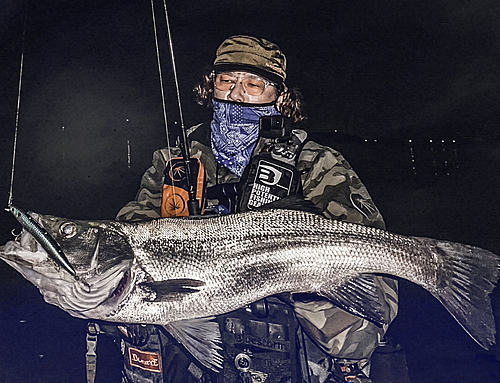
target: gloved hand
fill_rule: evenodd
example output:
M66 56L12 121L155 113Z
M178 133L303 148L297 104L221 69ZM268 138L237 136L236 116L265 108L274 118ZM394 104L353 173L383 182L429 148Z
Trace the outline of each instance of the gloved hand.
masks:
M152 325L132 324L128 324L127 327L128 336L128 340L132 345L139 346L144 346L148 342L150 333L154 330L154 326Z

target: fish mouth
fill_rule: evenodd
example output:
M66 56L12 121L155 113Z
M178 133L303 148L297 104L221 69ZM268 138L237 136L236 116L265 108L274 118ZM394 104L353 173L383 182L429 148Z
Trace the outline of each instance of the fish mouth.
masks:
M24 275L18 268L29 268L33 269L39 266L44 268L46 273L49 273L52 278L64 278L64 275L59 273L61 268L59 264L49 256L48 252L43 247L24 227L19 234L12 234L15 236L14 240L8 241L5 245L0 248L0 258L2 258L23 275ZM42 225L42 223L38 214L30 212L30 216L35 220L37 224ZM14 267L13 263L18 265L18 267Z
M20 234L16 235L15 240L8 241L4 246L0 247L0 258L2 259L18 271L22 273L20 269L34 268L38 265L45 264L48 270L52 261L49 258L47 253L38 243L31 234L23 230ZM57 268L53 267L51 274L54 278L57 272Z
M23 276L37 287L47 303L55 305L68 312L73 316L86 319L105 319L126 297L132 288L133 274L131 270L132 259L123 260L105 270L97 271L95 267L98 262L99 250L99 240L90 259L94 260L88 270L77 270L78 280L60 267L49 257L47 253L31 234L23 230L21 234L0 248L0 257Z

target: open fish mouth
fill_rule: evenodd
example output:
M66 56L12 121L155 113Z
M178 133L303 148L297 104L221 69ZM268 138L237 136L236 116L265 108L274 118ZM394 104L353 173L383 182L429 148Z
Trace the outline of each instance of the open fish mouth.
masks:
M131 289L133 278L133 274L131 270L132 260L130 259L120 261L115 265L98 273L94 264L90 269L77 271L79 279L75 280L72 276L56 264L32 235L24 231L13 241L9 241L0 252L0 257L38 288L47 303L53 304L68 312L75 317L86 318L96 318L96 314L105 318L108 313L113 311ZM99 241L93 253L88 255L97 261L99 255Z
M24 273L18 268L29 268L34 270L38 268L42 268L48 277L53 278L70 279L61 272L61 267L49 255L42 245L37 241L33 235L23 228L20 234L15 235L15 239L6 243L0 250L0 257L24 275ZM41 224L39 215L35 213L30 213L31 217L39 224Z
M6 262L24 275L20 269L32 269L38 267L44 267L53 279L60 275L59 268L49 258L46 252L30 234L24 231L20 235L16 236L16 240L9 241L1 248L0 257Z

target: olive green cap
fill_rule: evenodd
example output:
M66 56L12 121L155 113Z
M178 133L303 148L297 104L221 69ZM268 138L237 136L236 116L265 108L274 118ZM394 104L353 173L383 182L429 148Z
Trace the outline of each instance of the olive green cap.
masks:
M265 39L242 35L236 35L228 38L220 45L216 53L216 58L214 62L215 71L234 70L245 70L262 76L277 84L281 85L286 80L286 69L287 61L285 56L279 47L275 44Z

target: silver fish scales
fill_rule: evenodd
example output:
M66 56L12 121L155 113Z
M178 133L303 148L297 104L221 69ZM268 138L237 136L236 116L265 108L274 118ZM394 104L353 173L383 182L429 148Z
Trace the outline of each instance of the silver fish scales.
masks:
M204 283L195 294L187 294L174 301L159 302L157 307L138 298L135 304L143 305L155 321L186 319L208 315L215 315L228 312L267 296L283 292L327 292L361 272L379 271L383 270L381 253L374 258L356 245L349 244L349 236L341 223L298 212L269 211L265 213L222 217L208 220L158 220L145 225L120 225L126 236L132 238L130 242L138 259L155 281L176 280L198 280ZM370 228L351 225L346 227L369 233ZM160 238L154 237L161 232L169 233ZM323 227L314 229L319 223Z
M427 238L408 237L373 228L331 220L315 214L301 211L272 209L219 217L195 219L163 219L137 223L124 223L113 221L79 221L39 215L39 222L63 249L81 281L76 281L60 269L55 275L53 262L49 258L26 265L27 247L13 241L6 244L0 256L36 285L49 303L55 304L77 317L129 323L151 323L163 325L179 340L187 342L185 334L206 322L201 319L232 311L265 297L281 293L315 293L326 297L345 309L381 325L387 322L379 310L372 278L373 274L383 274L406 279L425 288L441 302L467 332L482 346L486 348L494 342L495 327L489 296L498 278L499 257L489 251L472 246ZM217 369L221 360L213 355L211 361L199 359L210 368ZM217 350L217 334L205 346ZM36 272L43 277L35 280L26 269ZM78 286L79 282L90 286L90 291ZM57 289L52 281L58 277ZM186 323L196 320L196 325Z

